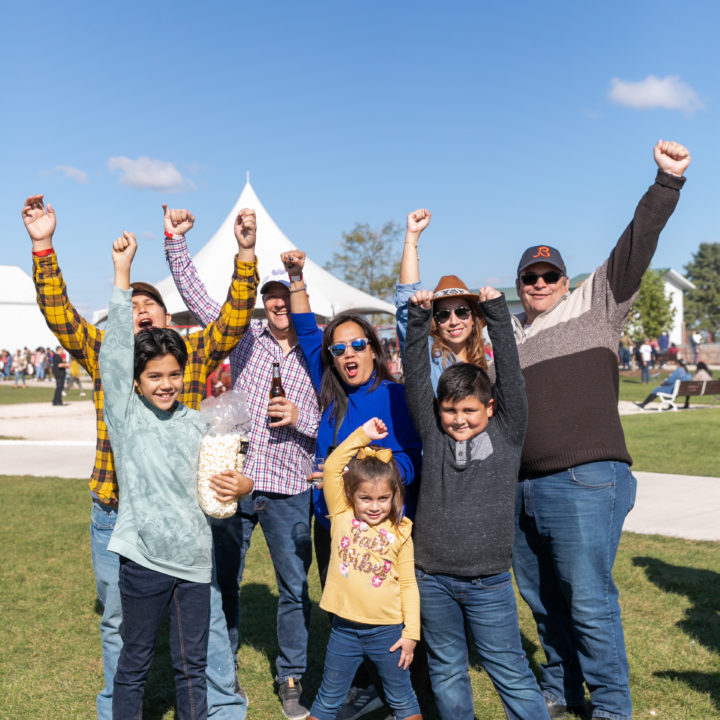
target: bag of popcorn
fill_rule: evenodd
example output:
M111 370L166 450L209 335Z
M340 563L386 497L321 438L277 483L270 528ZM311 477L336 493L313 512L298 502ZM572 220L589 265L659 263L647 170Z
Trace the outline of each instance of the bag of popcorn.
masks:
M226 518L234 515L237 509L237 500L230 502L220 502L210 487L210 481L213 476L227 469L234 469L241 473L248 450L250 426L251 422L245 393L236 391L227 391L219 396L208 398L201 403L200 411L210 423L201 444L198 472L198 499L200 507L207 515L217 518ZM247 495L237 499L246 499Z

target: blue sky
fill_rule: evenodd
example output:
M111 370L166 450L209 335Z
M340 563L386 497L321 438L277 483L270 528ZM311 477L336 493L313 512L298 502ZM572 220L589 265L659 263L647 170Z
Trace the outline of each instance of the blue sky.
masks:
M356 221L378 226L391 219L404 225L406 213L424 205L433 212L432 224L421 240L421 277L432 288L441 274L457 273L470 285L511 283L519 256L530 243L549 243L561 248L571 275L589 271L604 260L654 175L651 147L659 137L686 143L694 158L680 205L662 236L653 266L683 268L701 242L718 242L718 102L720 6L709 2L679 4L661 1L587 3L569 2L277 2L269 3L214 2L33 3L32 15L19 4L3 6L0 36L3 99L0 192L1 263L30 268L30 246L19 216L26 195L43 192L59 214L55 244L72 300L85 314L107 304L111 283L110 243L125 228L136 232L141 245L133 277L155 282L167 276L162 250L162 203L192 209L198 220L188 240L196 253L216 230L243 189L247 170L258 196L282 230L317 262L324 263Z

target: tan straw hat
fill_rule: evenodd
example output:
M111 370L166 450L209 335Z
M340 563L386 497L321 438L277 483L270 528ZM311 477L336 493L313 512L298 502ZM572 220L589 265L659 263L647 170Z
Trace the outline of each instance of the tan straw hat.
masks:
M433 301L445 298L456 297L467 297L473 300L479 300L479 294L471 292L462 280L458 277L454 275L447 275L441 277L433 292Z

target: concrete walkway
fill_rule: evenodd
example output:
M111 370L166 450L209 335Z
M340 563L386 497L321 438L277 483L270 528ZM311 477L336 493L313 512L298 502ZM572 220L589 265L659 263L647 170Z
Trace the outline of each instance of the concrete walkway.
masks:
M0 439L0 474L50 476L73 478L89 478L94 460L95 434L95 417L93 405L88 401L55 407L48 403L37 403L0 406L0 436L13 439ZM642 472L636 472L638 487L636 504L625 523L625 529L633 532L681 537L691 539L720 541L720 478L688 476ZM621 402L620 414L640 412L632 403Z

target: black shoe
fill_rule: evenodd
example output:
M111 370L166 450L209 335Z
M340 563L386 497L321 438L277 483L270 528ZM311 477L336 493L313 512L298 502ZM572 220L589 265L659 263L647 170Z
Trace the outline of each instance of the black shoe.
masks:
M572 720L573 717L584 717L586 709L584 705L576 706L568 706L564 703L546 699L546 703L549 715L554 720Z
M279 685L278 691L278 695L282 703L282 712L288 720L304 720L310 713L307 702L303 696L301 682L291 677Z
M645 408L645 404L640 402L633 402L634 405L640 409L644 409Z

